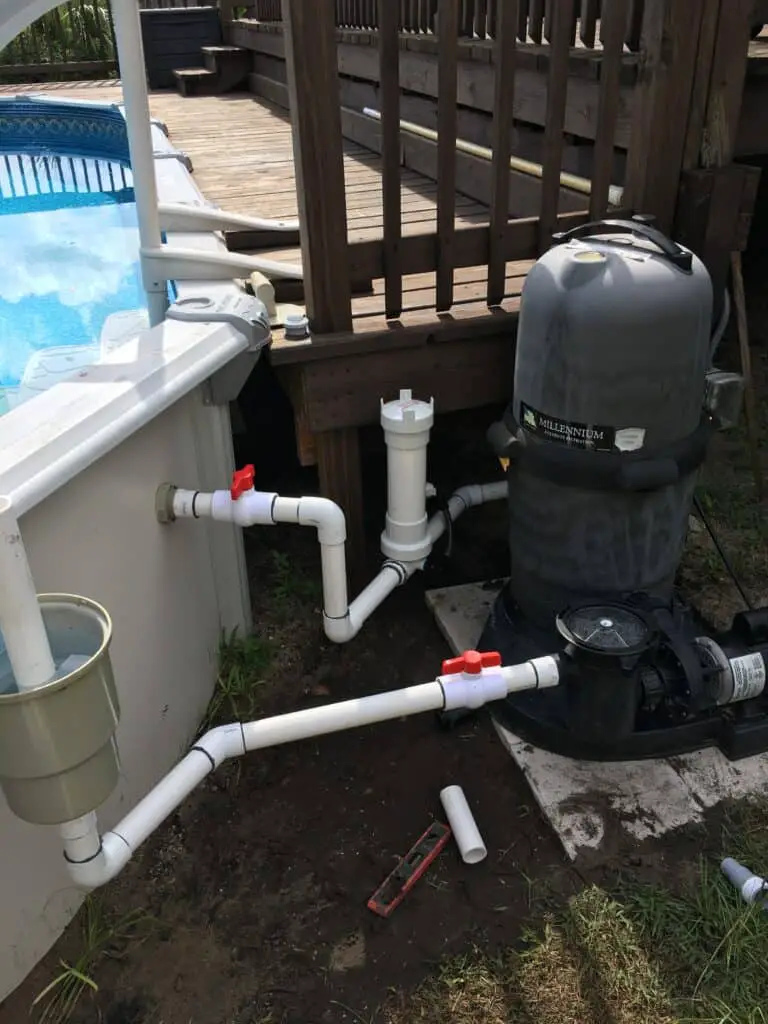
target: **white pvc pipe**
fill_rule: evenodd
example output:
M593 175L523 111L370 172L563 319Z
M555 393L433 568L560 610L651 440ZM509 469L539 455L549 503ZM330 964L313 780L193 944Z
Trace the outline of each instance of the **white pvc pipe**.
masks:
M385 564L377 575L350 605L348 595L345 547L346 535L345 516L340 507L328 499L311 496L293 498L252 489L233 499L230 492L222 490L210 493L175 489L170 508L175 518L208 518L233 523L245 528L255 525L291 524L312 526L316 529L320 546L323 595L323 618L325 634L333 643L345 643L354 638L370 616L393 591L424 565L425 554L411 560L395 559ZM455 492L448 501L447 512L452 522L468 509L490 501L506 498L507 481L487 484L466 485ZM446 529L445 512L440 512L424 526L425 542L419 549L428 551ZM424 503L426 491L419 466L417 473L422 491L420 502ZM397 453L406 456L419 456L418 450Z
M361 592L354 600L349 608L349 617L352 636L356 635L370 616L383 602L391 593L416 571L417 565L413 564L405 566L392 562L384 564L378 574Z
M421 525L425 519L426 513L427 444L416 447L402 448L390 443L387 447L388 471L388 496L387 517L395 524Z
M55 673L55 667L33 579L12 502L8 497L0 497L0 629L18 690L33 690L49 681Z
M304 710L245 724L243 728L245 747L250 751L391 720L431 711L440 710L444 707L443 687L436 680L424 684Z
M124 101L125 116L134 183L141 251L159 249L162 243L149 105L139 10L136 0L111 0L113 22ZM167 279L158 276L142 256L141 260L143 283L147 294L150 326L155 326L163 321L168 305Z
M486 858L487 850L461 786L452 785L441 790L440 798L462 858L465 863L472 865L480 862Z
M76 884L88 890L111 880L128 862L135 851L205 778L226 759L241 756L246 752L455 706L466 685L464 676L444 676L427 683L242 724L234 723L212 729L198 740L186 756L110 831L99 837L96 817L93 813L60 826L69 873ZM533 687L553 672L557 675L557 661L548 657L524 665L482 670L470 680L476 699L474 706L500 697L499 680L507 680L510 687L519 688L524 679Z

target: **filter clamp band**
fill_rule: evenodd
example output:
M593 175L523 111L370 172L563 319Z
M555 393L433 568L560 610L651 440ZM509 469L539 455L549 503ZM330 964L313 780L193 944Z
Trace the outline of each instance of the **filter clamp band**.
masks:
M709 442L718 427L710 415L704 414L697 428L687 437L660 448L646 448L638 452L605 452L572 447L535 436L520 428L510 407L504 415L504 423L515 440L507 452L512 464L532 474L560 485L585 490L645 492L657 490L674 484L697 470L705 460Z

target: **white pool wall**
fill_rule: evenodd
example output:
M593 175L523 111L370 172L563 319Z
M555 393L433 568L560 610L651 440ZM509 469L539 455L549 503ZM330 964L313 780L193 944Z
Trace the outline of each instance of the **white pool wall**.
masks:
M227 485L233 468L229 407L206 404L206 381L219 369L244 352L246 340L227 325L190 325L170 321L137 335L74 380L57 385L0 418L0 491L14 499L38 590L82 594L103 603L114 620L113 660L122 711L118 740L122 764L121 784L99 814L108 828L165 773L190 742L212 693L221 632L249 628L251 620L242 538L237 528L192 521L161 527L154 511L156 485L167 480L210 489ZM69 886L56 830L26 825L11 814L0 797L0 1001L14 990L55 942L81 903L82 896ZM201 203L202 196L158 126L153 128L160 201ZM175 235L179 244L218 252L227 248L219 234ZM179 296L232 290L234 283L179 283Z

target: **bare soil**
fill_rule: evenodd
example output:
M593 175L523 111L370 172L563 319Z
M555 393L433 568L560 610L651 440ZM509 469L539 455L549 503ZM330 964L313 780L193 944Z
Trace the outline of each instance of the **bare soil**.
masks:
M77 1024L311 1024L386 1021L393 999L399 1003L449 956L479 947L488 953L519 945L524 929L542 899L558 904L584 883L585 877L565 861L559 843L538 812L524 778L503 749L485 716L447 733L429 715L251 755L211 777L154 836L120 878L99 895L105 913L116 920L140 908L153 922L141 937L109 947L93 972L99 992L85 994L71 1019ZM438 562L429 576L398 591L350 645L334 649L323 640L319 624L316 547L306 532L288 529L249 534L247 548L253 583L255 630L275 647L272 666L258 692L258 712L276 713L433 679L448 651L424 604L424 586L503 575L505 567L504 509L485 509L455 531L453 560ZM433 819L440 818L439 790L450 783L462 784L481 824L490 854L483 864L467 868L450 846L388 921L367 910L366 900ZM708 473L721 501L714 510L724 522L731 490L741 496L724 531L751 586L765 588L764 510L754 503L742 442L722 441ZM438 428L433 455L433 477L447 493L462 481L491 478L499 470L485 448L483 434L496 410L448 418ZM599 869L600 874L634 870L644 880L682 878L706 842L706 830L644 846ZM727 618L740 602L702 537L695 536L682 573L689 593L704 595L708 613ZM0 1024L20 1024L36 994L56 975L60 960L74 961L82 941L76 921L50 955L0 1008ZM372 557L382 518L383 450L373 434L367 464ZM315 486L311 474L288 473L273 450L265 471L288 492ZM765 394L767 318L756 309L755 373ZM253 434L242 455L265 454ZM285 412L274 406L262 415L279 419Z

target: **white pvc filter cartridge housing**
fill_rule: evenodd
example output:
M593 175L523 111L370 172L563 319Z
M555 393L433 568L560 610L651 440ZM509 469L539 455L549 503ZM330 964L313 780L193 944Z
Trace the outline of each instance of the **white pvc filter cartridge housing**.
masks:
M471 865L479 863L487 857L487 850L461 786L453 785L443 789L440 793L440 798L462 858L464 862Z
M385 529L381 539L381 548L385 557L408 563L426 558L432 548L427 532L426 495L427 483L427 450L434 418L434 403L413 399L411 390L403 389L396 400L381 404L381 422L387 447L388 499Z

